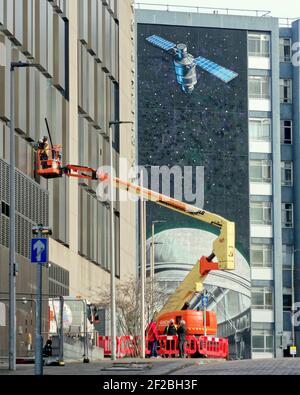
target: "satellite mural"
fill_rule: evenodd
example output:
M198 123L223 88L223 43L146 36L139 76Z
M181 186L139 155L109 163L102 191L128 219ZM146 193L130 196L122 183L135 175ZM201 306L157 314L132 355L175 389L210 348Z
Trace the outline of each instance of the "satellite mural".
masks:
M193 92L194 88L198 81L197 78L196 67L199 67L218 78L225 83L229 83L239 75L235 72L227 69L201 56L195 58L187 51L187 45L182 43L176 44L156 35L153 35L145 39L151 44L169 53L174 59L175 70L177 81L181 86L182 91L189 94Z
M214 296L209 307L217 311L219 335L229 339L232 358L249 358L251 354L251 288L250 275L249 160L248 115L248 71L247 32L242 30L153 24L138 24L138 161L139 165L156 166L204 167L204 209L216 213L236 223L237 271L225 279L218 272L206 285ZM156 274L171 289L171 281L181 281L198 257L207 250L207 242L214 238L210 227L154 204L147 203L147 229L151 230L152 221L164 221L155 225L157 241L155 263L159 269ZM147 246L151 245L151 231ZM193 187L197 178L193 177Z

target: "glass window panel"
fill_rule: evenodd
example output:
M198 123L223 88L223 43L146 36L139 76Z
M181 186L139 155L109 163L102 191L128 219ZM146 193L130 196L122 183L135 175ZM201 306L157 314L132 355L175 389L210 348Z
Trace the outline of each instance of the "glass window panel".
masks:
M286 38L281 38L280 41L280 62L290 62L291 60L291 40L290 38L284 39Z
M262 244L252 244L251 247L251 265L257 267L271 267L272 265L272 245Z
M253 335L252 338L252 344L254 349L262 349L263 351L264 347L264 336L262 335Z
M253 141L264 141L269 142L271 139L271 123L269 119L260 119L254 120L256 119L250 119L249 124L249 128L250 140Z
M250 76L249 79L249 97L255 99L269 99L270 97L270 81L269 77L256 77Z
M263 306L264 304L264 296L262 292L252 292L252 304L255 306Z
M261 207L251 207L250 213L251 217L251 221L254 223L262 223L263 219L263 211Z
M266 350L272 350L273 348L273 336L271 335L266 335Z
M288 245L284 244L282 247L283 259L283 265L289 267L293 266L292 265L293 256L293 252L294 248L293 245Z
M282 103L291 103L292 101L292 85L291 80L287 79L281 79L280 82L280 98Z
M263 262L263 251L261 250L252 250L251 253L251 259L252 263L255 263L259 264Z
M269 307L271 308L273 303L272 302L272 294L271 292L267 292L266 294L265 292L265 305L268 309Z
M269 57L270 55L270 35L264 34L249 34L248 37L248 48L249 54L250 56L254 56Z

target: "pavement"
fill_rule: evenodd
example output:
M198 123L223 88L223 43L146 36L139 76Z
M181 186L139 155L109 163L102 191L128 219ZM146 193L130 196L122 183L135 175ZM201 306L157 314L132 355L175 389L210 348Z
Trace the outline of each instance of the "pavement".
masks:
M68 363L63 367L44 367L44 375L88 375L109 376L113 375L120 376L127 376L132 375L137 376L160 375L184 375L188 376L217 375L300 375L300 358L271 359L263 360L225 361L220 360L198 359L172 359L168 360L163 358L161 359L128 359L120 360L114 363L108 360L86 364L80 363ZM17 372L9 372L6 365L0 365L0 375L34 375L34 367L31 365L17 365Z
M100 376L107 375L115 375L119 376L126 375L144 376L145 375L171 375L183 369L188 369L191 367L200 366L201 364L210 365L208 364L218 365L221 361L206 359L168 359L162 358L152 359L137 359L124 359L113 362L109 359L102 361L85 364L81 362L76 362L66 363L65 366L44 366L44 375L96 375ZM34 365L17 365L17 370L14 372L9 371L6 365L0 363L0 375L34 375Z
M278 375L282 376L291 375L300 375L300 358L283 358L279 359L270 359L252 360L230 361L214 364L203 364L200 366L195 365L188 368L179 369L175 374L191 376L196 375L221 375L225 376L234 375L242 375L267 376Z

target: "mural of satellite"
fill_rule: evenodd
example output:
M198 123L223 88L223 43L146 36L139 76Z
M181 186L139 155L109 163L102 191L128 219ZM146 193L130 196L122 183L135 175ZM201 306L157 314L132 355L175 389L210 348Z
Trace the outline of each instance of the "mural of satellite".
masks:
M188 94L192 93L197 82L196 66L197 66L208 72L221 80L225 83L228 83L238 76L236 72L229 70L201 56L194 58L187 50L187 46L184 44L176 44L166 40L156 35L153 35L145 39L151 44L163 50L170 54L174 59L175 70L177 81L180 85L183 92Z

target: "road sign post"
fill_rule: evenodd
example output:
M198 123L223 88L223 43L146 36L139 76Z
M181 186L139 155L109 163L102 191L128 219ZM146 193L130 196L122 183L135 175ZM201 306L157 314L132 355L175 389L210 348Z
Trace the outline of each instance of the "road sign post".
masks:
M207 330L206 313L208 305L208 296L206 291L203 291L201 298L201 302L203 313L203 318L204 332L204 336L208 335L207 334Z
M42 274L43 265L48 265L48 238L42 238L43 235L48 235L52 234L51 229L41 225L33 228L33 234L38 236L37 238L33 238L31 242L31 262L37 264L37 277L36 300L36 309L35 352L35 375L43 375L43 348L42 325Z
M297 350L296 346L290 346L290 354L294 359L297 354Z

